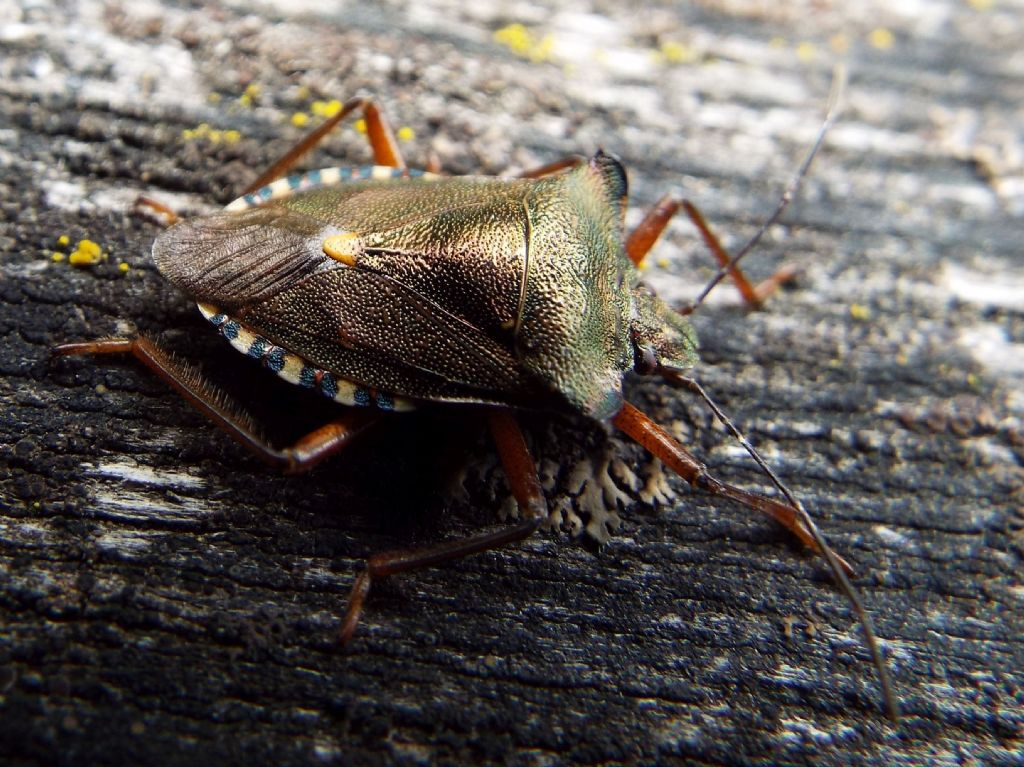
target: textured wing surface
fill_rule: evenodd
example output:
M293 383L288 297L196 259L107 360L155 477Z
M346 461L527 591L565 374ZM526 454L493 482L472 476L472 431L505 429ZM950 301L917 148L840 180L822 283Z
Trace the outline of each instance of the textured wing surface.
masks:
M180 222L161 233L154 242L153 256L156 266L168 280L198 300L210 302L228 310L260 302L335 264L323 251L322 242L326 232L334 230L313 217L275 206L266 206L230 213L224 212Z
M508 347L393 278L373 272L354 269L338 269L315 276L242 314L242 320L275 339L287 339L286 347L303 356L350 379L406 396L436 399L476 399L486 401L517 403L536 388Z
M199 300L219 307L275 343L346 379L401 395L429 399L494 402L542 405L551 392L532 378L519 364L511 331L522 282L525 234L503 239L493 233L481 244L476 216L467 217L462 209L474 207L471 194L443 205L414 206L381 205L380 191L372 189L329 198L335 209L324 209L324 193L303 205L303 194L284 202L182 222L162 233L154 245L154 259L161 272L173 283ZM324 240L338 233L355 233L359 243L350 263L342 263L324 253ZM490 256L484 246L501 240L504 248L498 273L471 265ZM493 295L490 303L475 300L474 293ZM516 207L506 200L497 205Z

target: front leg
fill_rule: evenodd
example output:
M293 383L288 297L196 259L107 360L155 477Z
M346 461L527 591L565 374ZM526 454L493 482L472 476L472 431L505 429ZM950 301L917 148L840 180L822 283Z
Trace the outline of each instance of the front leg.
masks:
M782 285L792 280L798 274L794 266L784 266L760 284L753 285L726 250L699 210L687 200L680 200L670 195L665 195L646 214L644 218L628 235L625 245L627 255L633 263L639 266L675 214L682 208L700 233L706 245L718 262L721 269L725 271L735 284L744 302L752 309L758 309L769 296ZM692 305L681 310L685 314L691 313L696 308Z

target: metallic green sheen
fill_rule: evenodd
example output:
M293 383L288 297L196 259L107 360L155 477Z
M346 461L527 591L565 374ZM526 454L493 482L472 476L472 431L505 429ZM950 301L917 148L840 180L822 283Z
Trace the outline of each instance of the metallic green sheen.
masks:
M644 288L623 249L622 214L626 188L624 171L615 159L601 153L576 168L540 179L507 180L471 177L358 182L298 193L246 211L221 213L176 224L154 243L154 260L167 278L199 300L217 305L278 345L343 378L403 396L429 400L496 403L520 407L569 408L599 420L609 418L622 407L622 376L633 367L638 349L646 349L673 368L692 364L696 345L690 326ZM323 253L322 240L338 232L358 234L354 265L342 264Z

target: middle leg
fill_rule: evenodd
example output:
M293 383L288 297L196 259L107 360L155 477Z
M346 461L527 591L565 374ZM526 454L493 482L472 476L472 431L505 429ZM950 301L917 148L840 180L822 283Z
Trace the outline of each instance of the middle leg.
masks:
M361 110L366 124L366 133L377 165L403 169L407 167L390 124L384 113L374 100L369 98L354 98L345 103L339 112L312 131L275 162L244 190L243 194L251 193L286 174L304 154L312 149L345 118L356 110Z

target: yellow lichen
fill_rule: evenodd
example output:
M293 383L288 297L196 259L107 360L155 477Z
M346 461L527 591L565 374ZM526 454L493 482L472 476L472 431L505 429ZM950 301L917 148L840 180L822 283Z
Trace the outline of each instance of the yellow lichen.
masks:
M86 266L98 263L103 258L103 252L101 246L95 242L87 239L79 241L75 249L68 257L69 263L74 266Z
M335 116L343 109L343 105L338 99L332 99L326 103L324 110L324 118L330 118Z
M254 83L248 85L245 90L239 98L239 103L245 107L252 107L260 95L260 87Z
M191 129L184 129L181 134L183 139L187 141L199 139L208 137L211 129L209 124L204 122Z
M183 140L187 141L200 140L205 140L213 144L217 144L224 143L230 145L238 142L241 138L241 133L235 129L224 130L213 128L207 123L201 123L192 129L184 129L181 135Z
M870 319L872 315L869 307L859 304L852 304L850 307L850 314L853 319L860 321L866 321Z
M682 43L670 40L661 42L657 54L659 59L668 64L676 64L693 62L697 59L697 55L694 50Z
M315 116L328 119L337 115L343 109L343 105L337 98L329 101L317 100L312 102L310 106L310 112Z
M869 43L875 48L881 50L889 50L893 45L895 40L894 35L889 29L880 27L871 31L868 36Z
M506 47L517 55L535 62L539 62L551 60L554 47L554 38L550 34L540 37L531 30L519 23L513 23L495 31L492 36L494 41Z
M493 34L494 41L505 46L518 55L525 55L529 49L532 43L532 34L524 25L517 23L513 23L495 31Z
M807 41L802 41L797 46L796 50L798 59L803 62L808 62L814 60L817 55L817 48L815 44Z

